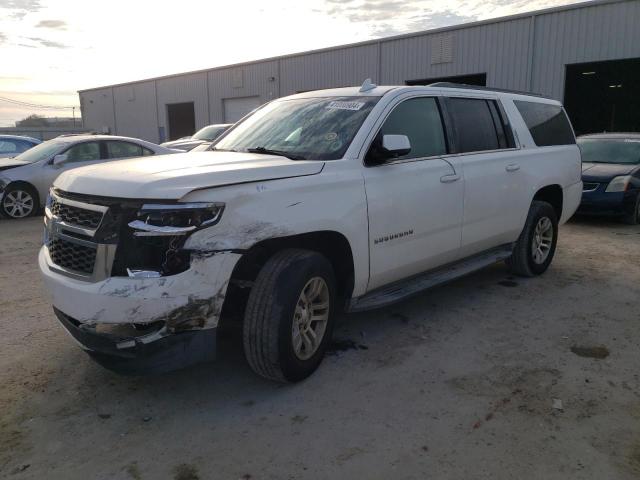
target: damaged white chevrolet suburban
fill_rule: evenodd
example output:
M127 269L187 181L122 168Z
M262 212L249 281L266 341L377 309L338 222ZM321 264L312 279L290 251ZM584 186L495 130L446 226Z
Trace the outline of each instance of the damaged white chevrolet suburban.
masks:
M309 92L272 101L242 120L222 137L213 151L173 155L150 160L142 158L72 170L58 177L46 206L45 242L38 259L57 316L65 328L100 364L120 372L162 371L213 358L220 318L242 320L244 348L249 365L259 374L278 381L299 381L310 374L320 365L338 310L357 311L384 306L503 259L515 274L531 276L545 272L554 256L559 226L575 212L582 194L580 154L568 118L558 101L521 94L440 84L427 87L379 87L366 82L362 87Z

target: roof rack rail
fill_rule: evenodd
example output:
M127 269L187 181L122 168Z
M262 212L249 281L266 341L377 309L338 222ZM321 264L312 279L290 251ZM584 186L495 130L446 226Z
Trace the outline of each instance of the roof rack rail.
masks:
M486 91L490 91L506 93L525 95L529 96L544 97L542 94L532 92L528 92L506 89L497 88L482 86L464 84L460 84L452 82L438 82L427 85L431 87L446 88L452 88L473 90Z

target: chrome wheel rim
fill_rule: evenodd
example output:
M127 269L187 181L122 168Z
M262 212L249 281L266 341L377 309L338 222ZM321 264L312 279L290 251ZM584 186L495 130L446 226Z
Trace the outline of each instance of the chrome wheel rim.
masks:
M553 229L553 225L551 221L548 217L541 217L535 227L531 249L533 260L536 264L543 264L547 259L550 253L554 233Z
M295 307L292 329L292 342L295 355L301 360L307 360L315 354L323 340L328 322L330 307L330 297L327 283L320 277L313 277L304 286Z
M10 216L14 218L21 218L29 216L33 212L34 206L34 200L31 194L25 191L19 190L14 190L6 194L3 203L5 212Z

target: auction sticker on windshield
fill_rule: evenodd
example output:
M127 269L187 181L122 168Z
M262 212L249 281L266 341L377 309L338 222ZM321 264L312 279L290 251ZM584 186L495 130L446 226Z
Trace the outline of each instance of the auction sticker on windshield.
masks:
M366 103L360 102L338 101L332 101L324 108L331 109L351 110L355 111L360 110Z

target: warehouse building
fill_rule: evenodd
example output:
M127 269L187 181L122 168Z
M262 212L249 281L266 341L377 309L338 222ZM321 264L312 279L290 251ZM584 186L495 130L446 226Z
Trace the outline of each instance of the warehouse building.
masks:
M234 122L258 106L275 98L309 90L356 85L368 78L381 85L427 84L446 81L533 92L563 101L578 133L609 131L640 131L640 0L599 0L439 29L198 71L79 91L85 128L159 142L188 135L208 124Z

